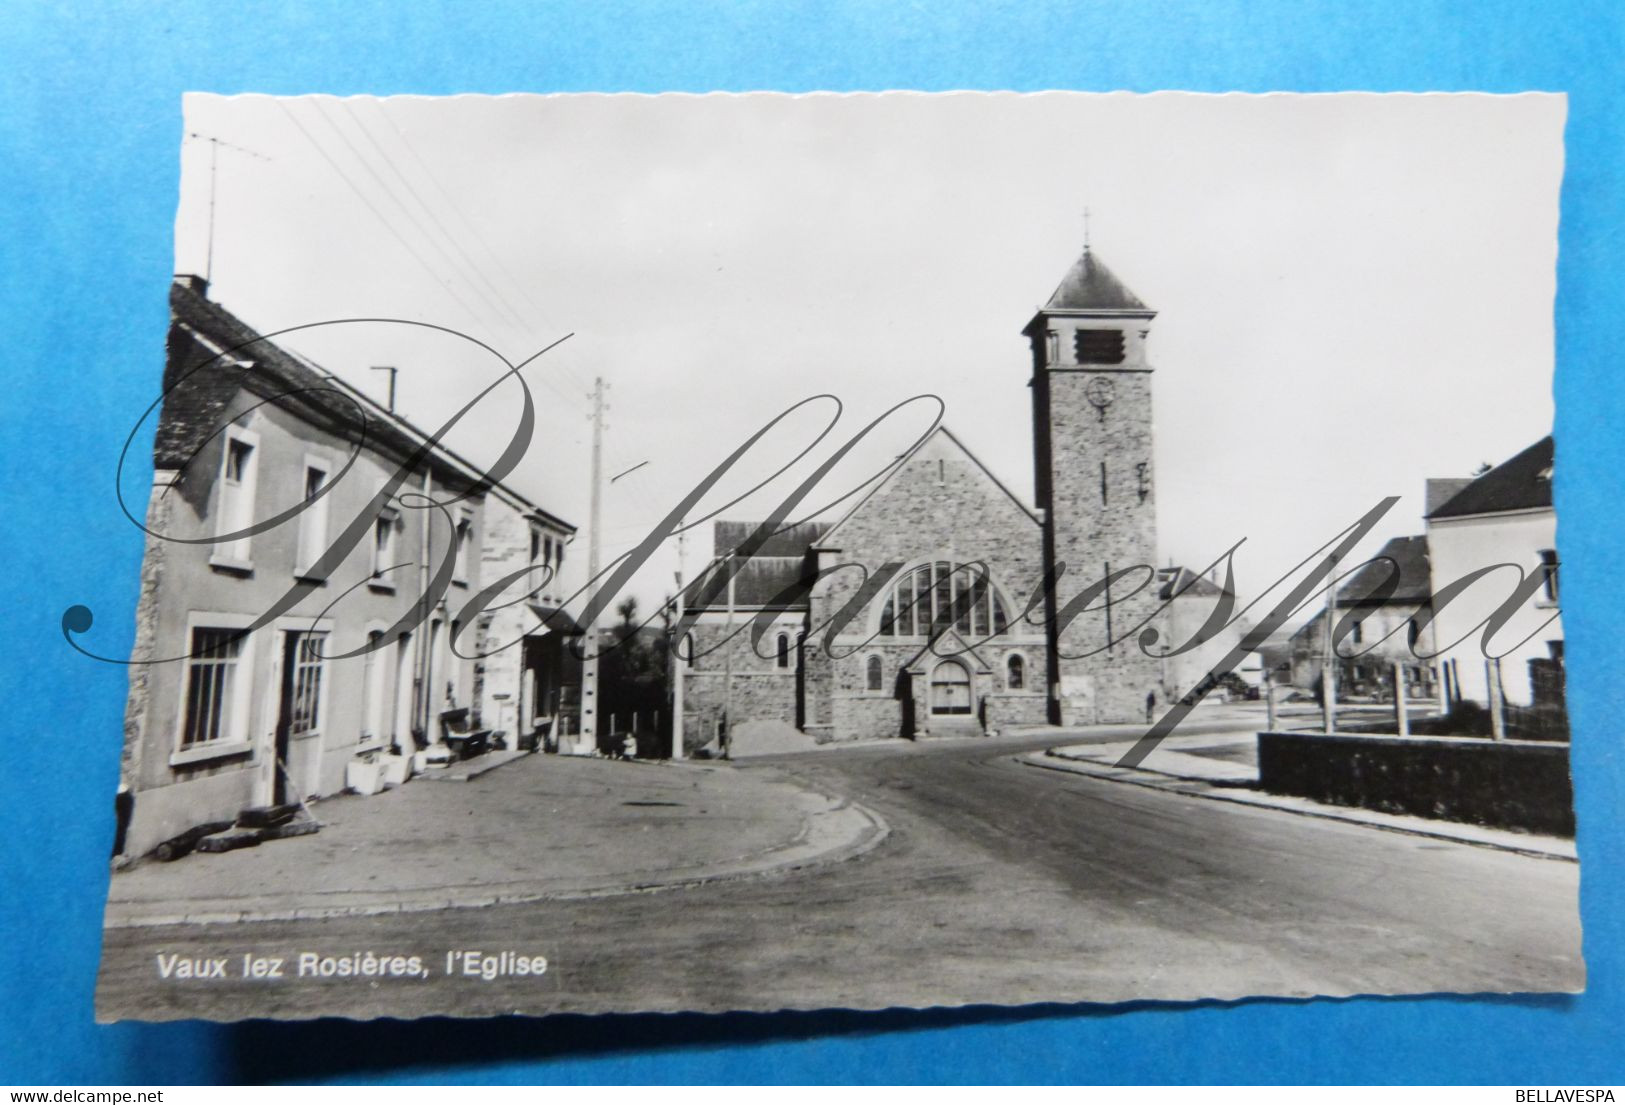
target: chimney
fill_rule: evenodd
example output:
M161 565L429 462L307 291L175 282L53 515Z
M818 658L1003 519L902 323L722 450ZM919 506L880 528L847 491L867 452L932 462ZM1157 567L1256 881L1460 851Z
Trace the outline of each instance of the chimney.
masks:
M195 293L201 298L208 299L208 280L201 276L194 274L175 274L174 283Z
M1449 478L1430 478L1425 480L1424 507L1424 517L1430 516L1474 480L1470 477L1453 477Z

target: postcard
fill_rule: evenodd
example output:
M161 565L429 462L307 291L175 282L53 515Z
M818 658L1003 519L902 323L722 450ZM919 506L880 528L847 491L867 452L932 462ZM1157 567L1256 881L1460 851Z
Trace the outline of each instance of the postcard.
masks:
M174 116L180 173L168 331L131 336L129 370L151 383L118 462L118 506L145 535L136 608L64 613L74 661L129 670L119 775L117 818L96 1009L101 1020L542 1015L556 1012L769 1010L1441 993L1575 992L1584 989L1556 516L1552 320L1566 101L1561 95L884 94L185 97Z

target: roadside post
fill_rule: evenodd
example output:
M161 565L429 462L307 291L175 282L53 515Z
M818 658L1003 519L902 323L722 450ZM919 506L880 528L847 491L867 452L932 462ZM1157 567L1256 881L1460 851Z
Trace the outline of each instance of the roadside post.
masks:
M1408 710L1403 665L1399 659L1392 662L1394 686L1394 699L1396 715L1396 732L1401 737L1409 737Z

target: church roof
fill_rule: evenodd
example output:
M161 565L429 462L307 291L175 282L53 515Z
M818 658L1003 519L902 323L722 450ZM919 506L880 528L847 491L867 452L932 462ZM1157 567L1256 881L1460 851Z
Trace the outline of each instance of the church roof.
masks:
M941 438L946 440L965 457L1000 491L1036 524L1040 517L1025 503L953 434L946 425L939 424L912 450L899 459L902 463L895 465L835 523L826 530L814 544L814 548L835 548L833 540L838 531L853 517L892 479L902 470L906 461L913 457L930 442Z
M794 524L782 524L765 538L758 546L753 556L766 557L801 557L831 525L827 522L811 521ZM715 554L721 556L744 545L765 523L761 522L717 520L714 525L714 538Z
M1349 579L1342 582L1338 590L1338 606L1427 603L1431 600L1431 576L1428 543L1425 534L1391 538L1374 558ZM1398 574L1393 593L1384 598L1379 595L1397 569Z
M1474 480L1427 516L1431 519L1452 518L1509 511L1553 507L1551 479L1554 454L1554 438L1549 435Z
M804 608L815 577L809 549L830 526L825 522L806 522L785 526L768 536L749 557L733 562L731 573L723 558L744 544L764 523L720 520L714 523L715 558L703 569L686 598L686 606L690 611L727 609L729 577L733 577L735 607L772 607L785 610Z
M1045 306L1046 311L1068 310L1103 311L1149 311L1148 307L1113 274L1087 247L1057 287Z
M1166 601L1186 594L1196 597L1216 597L1226 595L1234 596L1234 592L1202 575L1198 575L1183 567L1170 567L1158 570L1157 576L1162 585L1157 596L1160 601Z

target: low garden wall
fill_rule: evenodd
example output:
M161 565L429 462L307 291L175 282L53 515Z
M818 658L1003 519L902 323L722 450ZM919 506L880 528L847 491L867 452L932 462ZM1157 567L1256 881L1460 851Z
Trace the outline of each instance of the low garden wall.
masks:
M1266 792L1303 797L1325 803L1570 837L1575 831L1567 744L1458 737L1433 738L1334 733L1262 732L1258 734L1259 787Z

